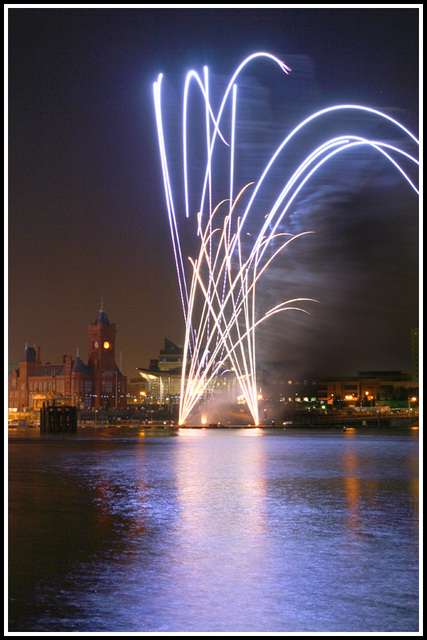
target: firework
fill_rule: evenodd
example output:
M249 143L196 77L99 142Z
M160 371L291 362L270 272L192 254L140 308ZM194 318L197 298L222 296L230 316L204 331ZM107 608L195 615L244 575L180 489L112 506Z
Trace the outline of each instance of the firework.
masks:
M280 73L288 74L291 70L285 63L269 53L259 52L247 57L235 71L227 85L217 114L211 104L208 68L204 66L203 79L194 70L188 73L184 84L182 113L183 155L183 201L177 209L170 174L162 108L162 73L154 84L154 99L161 163L168 215L185 325L179 420L182 425L200 400L208 397L217 377L227 368L233 369L255 425L259 424L256 371L256 328L275 314L290 310L308 313L305 303L319 302L311 298L297 298L281 302L266 310L259 311L256 293L264 275L273 261L293 242L310 231L291 236L280 230L285 215L303 187L320 168L333 157L363 147L368 147L383 156L417 194L418 190L410 170L418 167L418 160L403 147L348 132L328 139L309 152L272 200L272 204L260 219L256 233L249 233L248 220L263 184L278 159L282 158L290 141L308 127L333 113L353 112L386 122L403 135L406 144L418 146L418 139L399 122L388 115L370 107L349 104L337 105L320 110L305 119L287 135L272 154L261 174L255 181L235 189L236 131L238 88L237 80L247 65L263 59L278 67ZM199 88L204 107L203 137L206 145L205 170L199 193L200 203L197 213L190 210L190 197L188 112L189 88L194 81ZM194 234L199 246L197 257L188 256L191 266L191 278L186 277L180 234L180 218L195 216ZM227 197L214 207L215 175L212 162L219 146L228 153L228 169L226 189ZM229 124L223 124L226 105L230 106Z

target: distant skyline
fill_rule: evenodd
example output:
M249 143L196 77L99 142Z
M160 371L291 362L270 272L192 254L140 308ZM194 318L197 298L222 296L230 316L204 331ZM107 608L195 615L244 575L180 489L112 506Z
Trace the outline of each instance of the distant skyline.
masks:
M419 5L330 9L248 8L129 8L23 8L7 4L8 40L7 144L8 233L8 362L16 363L23 358L25 344L41 346L42 361L59 362L66 353L87 360L87 325L95 320L102 301L109 320L117 325L116 358L126 376L132 377L162 350L165 338L183 345L184 326L170 238L155 129L152 84L162 72L181 96L185 75L192 67L200 73L206 63L212 75L230 76L245 56L263 49L284 59L305 60L308 66L282 79L277 90L283 92L289 123L280 121L277 144L295 123L322 107L340 103L356 103L379 109L399 120L417 136L419 132ZM374 158L365 155L328 168L311 190L303 193L286 220L284 231L308 229L316 231L288 254L280 269L272 272L268 292L282 300L294 291L320 300L309 318L284 314L262 327L258 361L284 360L297 362L301 369L318 371L320 375L354 375L360 370L411 370L410 331L419 325L419 202L397 175ZM274 139L277 119L264 122L268 135Z

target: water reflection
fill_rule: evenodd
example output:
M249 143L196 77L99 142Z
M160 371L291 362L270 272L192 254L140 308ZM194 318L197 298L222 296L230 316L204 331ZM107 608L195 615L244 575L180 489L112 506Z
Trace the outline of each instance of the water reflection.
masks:
M10 631L103 632L382 632L415 631L418 626L418 438L411 435L376 434L242 429L232 430L188 429L168 434L125 430L85 431L76 437L62 438L11 437L9 444L9 627Z

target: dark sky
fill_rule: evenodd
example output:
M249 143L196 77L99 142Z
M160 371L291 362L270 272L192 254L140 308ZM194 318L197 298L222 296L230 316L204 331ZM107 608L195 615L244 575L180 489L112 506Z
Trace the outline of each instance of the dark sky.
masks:
M377 108L396 118L418 136L419 10L415 8L353 9L221 8L197 9L138 8L122 9L41 8L25 9L8 6L8 309L9 363L17 363L23 356L25 344L41 346L42 362L59 362L64 354L78 354L87 362L87 325L96 319L102 296L108 319L117 326L116 353L124 374L131 376L158 354L166 338L182 345L184 330L163 189L155 127L152 85L161 71L182 91L186 71L208 65L211 73L230 76L247 55L263 49L284 59L309 61L312 77L280 76L281 92L289 79L287 111L289 124L281 119L277 131L277 146L293 125L318 109L340 103L355 103ZM394 170L371 154L333 164L301 197L287 219L288 230L316 230L289 253L282 267L272 270L269 293L280 301L294 294L317 298L321 304L310 308L313 316L281 314L262 329L258 357L262 360L294 360L303 369L327 375L355 375L359 370L376 369L410 370L410 329L419 323L418 199ZM369 136L376 124L369 123Z

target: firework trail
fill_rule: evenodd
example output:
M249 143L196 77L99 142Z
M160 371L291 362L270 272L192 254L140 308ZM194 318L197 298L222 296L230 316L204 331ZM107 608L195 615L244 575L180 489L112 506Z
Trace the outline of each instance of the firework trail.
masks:
M283 218L307 182L332 157L367 147L383 156L417 194L418 190L411 172L417 174L418 160L405 149L381 140L372 139L350 132L327 139L310 151L303 161L298 164L257 225L257 232L253 234L248 223L260 190L274 165L290 143L300 132L334 113L355 112L361 117L368 115L388 124L404 136L405 144L418 147L418 139L398 121L375 109L359 105L336 105L320 110L305 119L284 138L255 182L235 188L237 138L236 131L238 88L237 79L249 63L266 60L279 68L279 73L288 74L291 70L285 63L269 53L259 52L247 57L235 71L227 85L217 114L211 104L208 68L204 66L203 79L193 70L188 73L184 84L182 129L183 137L183 204L176 208L169 167L162 113L162 73L154 84L154 101L161 163L171 235L186 330L184 344L179 419L182 425L201 399L209 397L217 376L228 367L234 371L255 424L259 425L256 372L256 328L275 314L290 310L309 313L300 303L318 302L310 298L298 298L284 301L261 313L257 309L256 292L269 266L292 242L309 232L292 235L280 231ZM200 246L197 258L189 257L192 277L187 281L180 238L180 219L196 214L190 210L188 118L189 89L193 82L199 88L204 107L204 129L206 161L194 231ZM214 158L219 146L227 151L227 181L225 199L213 206L215 183ZM226 104L232 111L226 124L225 112Z

